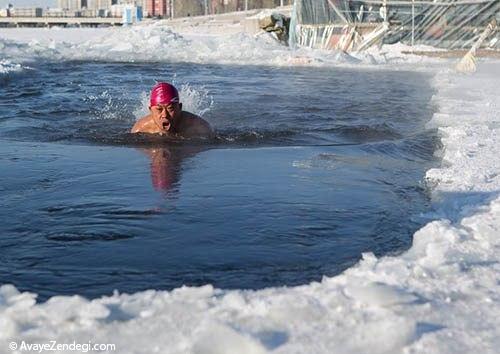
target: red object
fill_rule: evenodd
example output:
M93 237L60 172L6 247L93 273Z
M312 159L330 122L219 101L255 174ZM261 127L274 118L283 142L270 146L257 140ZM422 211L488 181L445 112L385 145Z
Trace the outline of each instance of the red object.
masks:
M152 89L150 99L150 107L160 104L168 105L169 104L179 102L179 95L177 89L172 85L168 83L157 83Z
M170 15L169 10L168 12L169 8L167 5L167 0L147 0L146 5L146 10L149 16L158 16L165 17Z

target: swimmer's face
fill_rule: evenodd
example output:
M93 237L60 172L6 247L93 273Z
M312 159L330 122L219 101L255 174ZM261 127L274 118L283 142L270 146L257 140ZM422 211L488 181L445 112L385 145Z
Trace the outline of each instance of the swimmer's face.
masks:
M161 104L150 107L151 114L155 124L159 127L161 131L166 132L173 132L180 118L182 110L182 104L178 103L172 103L167 105Z

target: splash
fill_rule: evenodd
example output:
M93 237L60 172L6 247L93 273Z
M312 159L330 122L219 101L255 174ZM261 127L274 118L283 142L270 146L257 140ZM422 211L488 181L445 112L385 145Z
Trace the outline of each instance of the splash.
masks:
M195 87L188 83L181 85L180 92L179 92L183 106L183 110L189 111L200 116L204 115L210 111L214 104L213 97L209 93L208 89L203 86Z
M0 61L0 77L11 73L20 72L24 69L24 67L17 63L13 63L12 61L4 59L3 59L1 60ZM2 48L0 45L0 49Z
M149 114L149 92L145 91L142 91L139 98L139 105L133 110L133 114L136 119L139 119Z
M121 120L130 117L130 104L126 100L126 96L119 96L110 93L106 90L99 94L86 96L83 100L90 106L91 120Z
M183 105L183 110L188 111L197 115L202 116L209 112L214 105L214 101L208 90L203 86L194 86L190 83L180 84L177 81L175 75L172 80L164 80L170 82L174 85L179 88L180 99ZM149 114L149 91L142 91L139 97L139 104L133 111L133 116L137 119Z

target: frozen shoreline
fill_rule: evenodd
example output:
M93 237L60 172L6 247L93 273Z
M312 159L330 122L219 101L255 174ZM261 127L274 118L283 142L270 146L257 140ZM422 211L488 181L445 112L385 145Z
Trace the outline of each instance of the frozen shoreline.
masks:
M0 286L0 353L9 353L9 342L47 343L51 339L65 344L72 342L115 343L119 353L232 353L262 353L270 351L277 353L493 353L500 344L500 285L499 246L500 216L499 97L495 93L500 83L500 62L492 60L479 64L479 71L473 76L458 75L449 69L450 61L418 59L384 48L386 55L375 52L359 66L370 66L373 59L386 69L391 61L408 70L408 62L432 63L436 72L433 82L436 93L433 100L438 108L429 126L439 127L444 147L442 168L427 171L426 179L431 187L436 212L428 218L435 219L416 233L410 250L396 257L377 258L366 253L362 261L342 274L324 281L291 288L271 288L258 291L223 291L208 286L161 291L150 290L129 295L119 294L89 301L76 295L52 297L46 303L36 304L35 294L20 293L11 285ZM248 57L247 62L274 65L290 65L290 60L277 61L275 55L285 53L282 49L268 42L236 37L234 42L195 43L193 53L199 52L199 62L233 62ZM95 50L85 55L99 59L115 56L140 59L136 52L140 46L159 46L163 49L175 48L170 60L188 58L184 52L186 43L192 44L195 38L186 39L164 29L148 28L136 31L137 38L159 38L133 47L95 38L82 47ZM5 41L0 34L0 46L5 45L12 57L0 58L0 66L22 70L13 59L16 55L41 55L52 58L75 58L81 50L75 37L70 44L43 42L28 47ZM317 64L317 54L304 51L301 55L312 59L301 64ZM345 64L341 57L321 65ZM114 39L125 38L119 31ZM232 53L240 45L242 52Z

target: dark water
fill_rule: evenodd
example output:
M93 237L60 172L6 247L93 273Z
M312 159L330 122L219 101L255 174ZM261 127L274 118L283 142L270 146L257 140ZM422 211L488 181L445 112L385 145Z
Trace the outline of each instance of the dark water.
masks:
M397 253L409 247L412 233L425 222L418 216L430 207L422 181L425 171L435 165L436 133L423 128L431 116L429 76L409 72L363 71L332 68L325 69L210 66L183 64L130 64L69 62L57 63L31 63L32 70L0 80L0 201L0 283L12 283L21 289L39 293L41 299L56 294L79 294L94 297L114 291L129 292L152 288L162 289L210 283L222 288L260 288L269 286L302 284L341 272L359 259L362 252L371 251L378 255ZM174 77L178 84L188 83L197 93L207 91L214 103L204 116L217 130L216 140L179 142L131 137L127 132L135 119L134 112L141 107L141 94L149 89L156 79L170 80Z

